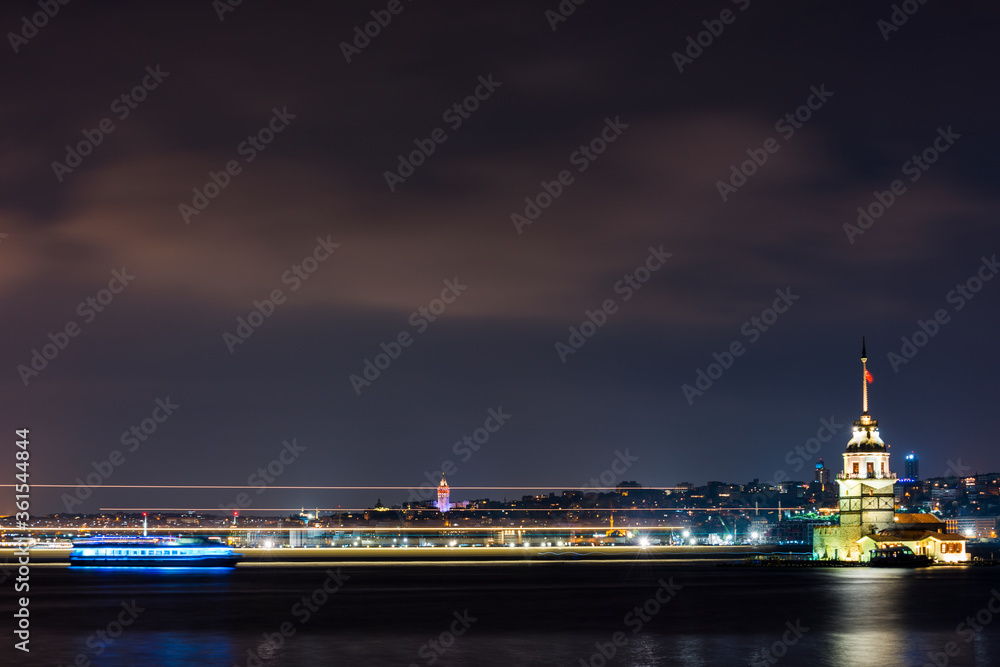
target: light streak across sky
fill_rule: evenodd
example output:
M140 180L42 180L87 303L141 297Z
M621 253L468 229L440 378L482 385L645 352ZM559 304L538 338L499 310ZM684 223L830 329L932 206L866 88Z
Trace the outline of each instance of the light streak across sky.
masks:
M268 485L264 488L259 484L253 485L145 485L102 484L89 487L93 489L99 488L104 489L116 488L129 489L259 489L263 488L271 489L313 490L408 490L421 488L420 485L412 486L290 486ZM453 486L449 485L450 490L544 490L559 489L583 491L576 485L523 486ZM30 485L35 488L73 488L87 485L79 484L40 484L34 483ZM630 491L653 490L683 490L678 487L645 487L626 487ZM587 487L585 491L617 491L619 487ZM13 487L15 484L0 484L0 487Z
M451 508L448 513L465 512L618 512L628 511L670 512L691 511L714 512L732 512L775 511L790 508L768 507L707 508L692 507L645 508L625 507L551 508ZM306 510L337 513L360 512L414 512L418 511L439 512L434 507L390 508L380 511L370 508L255 508L247 508L247 512L300 512ZM229 513L228 508L197 508L185 507L163 508L135 507L102 507L99 511L132 512L200 512Z

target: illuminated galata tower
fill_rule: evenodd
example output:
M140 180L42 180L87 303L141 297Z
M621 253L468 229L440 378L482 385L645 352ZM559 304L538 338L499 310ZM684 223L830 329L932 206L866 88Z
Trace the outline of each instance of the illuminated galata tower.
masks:
M442 478L437 489L437 507L440 512L447 512L450 508L450 489L443 475Z

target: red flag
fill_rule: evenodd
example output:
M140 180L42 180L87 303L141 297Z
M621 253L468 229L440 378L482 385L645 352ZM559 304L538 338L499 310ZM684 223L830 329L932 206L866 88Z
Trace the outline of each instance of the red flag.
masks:
M873 383L873 377L869 371L865 369L865 379L866 379L868 383Z

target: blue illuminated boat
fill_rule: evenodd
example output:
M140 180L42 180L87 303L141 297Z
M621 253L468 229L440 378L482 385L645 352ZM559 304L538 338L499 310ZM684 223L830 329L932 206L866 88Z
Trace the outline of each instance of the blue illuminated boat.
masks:
M70 555L70 566L115 567L233 567L242 556L231 547L203 537L137 537L102 536L74 540Z

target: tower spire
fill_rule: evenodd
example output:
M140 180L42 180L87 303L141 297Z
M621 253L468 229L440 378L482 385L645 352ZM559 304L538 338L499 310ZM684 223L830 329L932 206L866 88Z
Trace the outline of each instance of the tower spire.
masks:
M865 340L865 337L863 336L861 359L863 366L863 373L862 377L863 389L863 415L868 415L867 373L866 363L867 359Z

